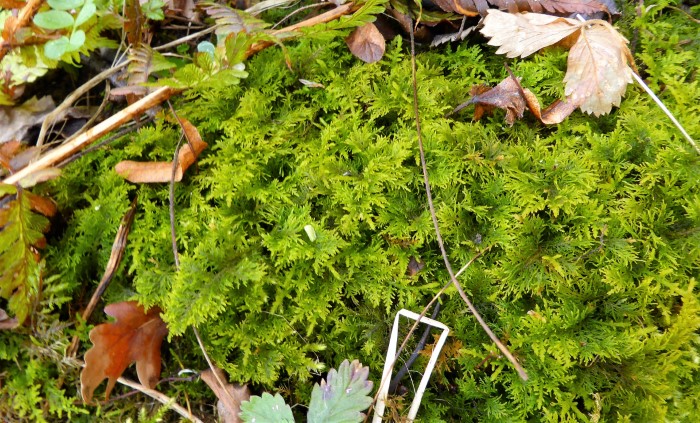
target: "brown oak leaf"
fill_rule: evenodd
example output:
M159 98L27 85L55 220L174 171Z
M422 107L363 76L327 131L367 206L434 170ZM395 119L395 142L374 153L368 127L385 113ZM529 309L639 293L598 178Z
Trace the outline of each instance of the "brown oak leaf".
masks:
M353 54L366 63L373 63L378 61L383 57L385 50L385 39L373 23L368 23L356 29L346 38L346 43Z
M155 306L147 312L133 300L111 304L105 307L105 314L116 318L116 322L101 324L92 329L89 336L94 345L84 355L85 365L81 373L81 392L85 403L91 403L95 389L106 377L108 381L105 394L107 400L117 380L128 366L135 362L139 381L150 389L154 387L159 378L161 365L160 349L163 338L168 332L166 325L160 317L161 310Z
M583 112L598 115L609 113L613 105L618 106L628 84L632 82L632 75L634 64L632 56L627 46L628 41L609 24L601 20L581 21L532 13L510 14L491 9L484 21L484 26L481 31L484 35L490 38L489 45L498 46L497 54L505 54L509 57L525 57L540 49L552 45L571 47L567 64L567 72L564 79L566 100L564 107L580 107Z

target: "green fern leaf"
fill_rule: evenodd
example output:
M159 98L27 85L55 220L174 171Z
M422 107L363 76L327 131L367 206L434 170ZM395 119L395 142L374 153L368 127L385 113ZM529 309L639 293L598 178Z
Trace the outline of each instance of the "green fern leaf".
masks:
M40 265L38 261L35 248L43 239L42 231L48 226L48 219L31 211L29 199L21 190L13 186L0 184L0 238L0 297L8 299L8 309L16 315L19 321L25 320L29 313L31 304L36 296L39 285Z

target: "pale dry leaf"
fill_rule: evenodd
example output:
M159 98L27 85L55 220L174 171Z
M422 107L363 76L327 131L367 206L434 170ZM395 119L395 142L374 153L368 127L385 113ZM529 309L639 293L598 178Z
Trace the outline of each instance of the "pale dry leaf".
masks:
M226 382L224 371L217 367L213 367L217 374L215 375L211 368L201 373L201 378L212 390L218 399L217 408L221 420L225 423L238 423L242 421L239 416L241 402L250 400L251 395L247 385L230 384ZM219 380L224 382L224 390L221 386Z
M580 104L581 111L598 116L609 113L613 105L619 106L627 85L633 82L632 70L628 64L633 63L630 51L627 46L628 41L609 24L601 20L593 20L584 23L577 41L569 52L567 72L564 79L565 85L565 94L574 104Z
M519 57L524 58L541 49L556 44L567 44L573 42L583 23L575 20L553 16L534 13L507 13L496 10L489 10L481 30L482 35L490 38L489 45L499 47L496 54L505 54L510 58Z
M356 29L346 38L346 43L353 54L366 63L373 63L378 61L383 57L385 50L385 39L377 28L373 23L368 23Z

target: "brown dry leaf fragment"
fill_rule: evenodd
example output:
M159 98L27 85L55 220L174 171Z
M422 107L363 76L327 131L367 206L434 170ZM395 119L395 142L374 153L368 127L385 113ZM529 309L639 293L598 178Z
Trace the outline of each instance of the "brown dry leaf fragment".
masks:
M573 13L588 14L598 12L606 12L607 8L602 2L595 0L490 0L490 3L502 10L506 10L510 13L524 12L528 11L538 13L544 12L568 14Z
M539 120L543 123L548 125L560 123L574 111L579 105L569 99L561 100L557 100L543 111L541 109L539 101L535 95L530 90L523 88L518 79L517 81L518 89L528 108L535 116Z
M414 276L420 272L425 266L425 262L413 256L411 256L407 267L407 274L410 276Z
M20 142L16 140L13 140L0 144L0 166L4 169L8 171L16 171L11 164L12 158L16 156L22 146Z
M43 182L57 178L61 175L61 169L54 167L50 167L48 168L40 169L30 174L19 180L19 185L23 188L28 188L36 185Z
M609 113L613 105L618 107L628 84L633 83L632 70L629 65L634 62L627 45L628 41L609 24L601 20L593 20L583 23L578 40L571 49L568 58L568 66L564 81L566 83L565 94L573 103L580 104L581 111L598 116Z
M10 318L8 314L2 309L0 309L0 330L9 330L13 329L18 326L19 326L19 321L15 318Z
M575 41L567 38L575 35L582 25L580 21L553 16L534 13L507 13L496 10L490 10L484 21L484 25L480 33L492 39L487 43L492 46L499 46L496 54L506 54L508 58L520 57L524 58L541 49L558 43Z
M116 318L116 322L100 324L90 331L90 339L94 345L84 356L85 366L81 373L81 392L85 403L91 404L95 388L107 377L108 381L105 394L107 400L117 380L128 366L135 362L139 381L148 388L154 388L159 378L161 365L160 349L162 341L168 331L166 326L160 317L161 310L155 306L146 313L143 308L134 301L111 304L105 307L105 314Z
M123 161L116 164L115 171L121 176L133 183L162 183L169 182L172 177L172 162L147 162ZM178 163L174 180L181 181L185 171L191 166L202 151L206 148L208 144L202 140L196 128L190 122L183 118L180 120L189 143L181 147L178 153Z
M474 119L478 120L485 114L491 112L494 107L500 108L506 110L506 121L509 125L513 125L516 119L522 118L525 109L526 103L519 91L519 85L512 77L508 77L501 82L496 87L489 89L488 87L480 86L473 87L470 93L473 97L465 104L475 104Z
M385 50L385 39L373 23L368 23L354 30L346 39L346 43L353 54L366 63L373 63L378 61L383 57Z
M47 217L53 217L57 211L56 205L51 199L30 193L28 190L24 193L27 197L29 201L31 209Z
M251 395L247 385L230 384L226 382L226 378L224 373L219 367L213 367L216 372L216 377L213 371L209 369L201 373L201 379L212 389L219 400L217 404L217 408L221 420L225 423L238 423L242 421L239 417L241 402L249 400ZM225 389L222 389L221 385L218 380L225 382Z
M0 128L3 128L0 132L0 144L12 140L24 140L30 128L35 125L41 124L46 116L55 109L55 104L51 96L45 96L40 99L33 97L19 106L0 106Z

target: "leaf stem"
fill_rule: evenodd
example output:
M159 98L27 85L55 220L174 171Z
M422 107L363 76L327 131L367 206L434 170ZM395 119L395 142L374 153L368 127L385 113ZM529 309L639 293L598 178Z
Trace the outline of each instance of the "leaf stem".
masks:
M693 147L698 154L700 154L700 148L695 142L692 137L688 134L684 128L670 111L665 105L655 94L641 78L636 72L632 72L632 75L635 80L644 90L667 116L683 135L686 139Z
M432 196L425 156L418 103L415 44L413 26L411 22L410 30L412 78L413 104L420 158L426 194L438 244L447 270L449 274L451 282L455 287L461 297L486 333L513 365L521 378L525 381L528 380L528 376L522 367L504 344L498 338L493 332L469 299L461 285L456 278L447 254L441 234Z

